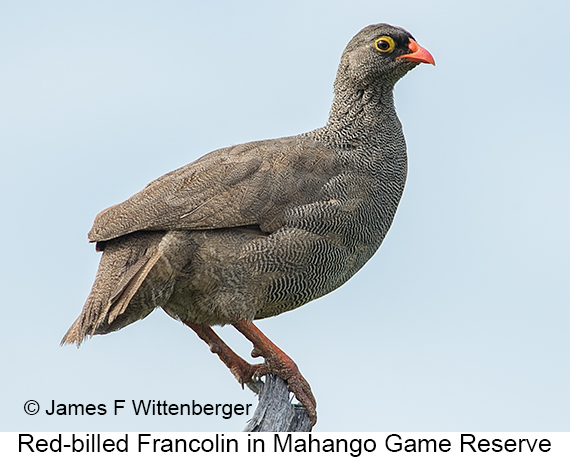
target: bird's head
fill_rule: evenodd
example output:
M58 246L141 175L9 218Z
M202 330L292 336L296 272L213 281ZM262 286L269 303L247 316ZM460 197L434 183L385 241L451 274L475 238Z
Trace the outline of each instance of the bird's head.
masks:
M404 29L386 24L377 24L366 27L362 30L349 42L342 55L339 70L339 75L354 88L363 89L372 85L381 84L392 86L410 70L420 63L427 63L435 65L435 61L429 52L418 44L411 34Z

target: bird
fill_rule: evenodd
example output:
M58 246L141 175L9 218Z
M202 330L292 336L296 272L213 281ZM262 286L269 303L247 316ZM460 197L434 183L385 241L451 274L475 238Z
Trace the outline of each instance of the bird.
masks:
M256 320L272 317L299 307L340 287L372 257L383 241L391 225L403 192L407 173L406 144L394 104L393 89L397 81L420 63L435 64L433 56L402 28L383 23L366 26L352 38L342 53L334 85L333 103L325 126L294 136L250 142L219 149L157 179L125 201L99 212L87 237L102 255L91 291L80 314L60 342L79 346L87 337L114 332L145 317L158 307L196 332L210 347L242 385L272 372L286 381L289 389L306 409L313 426L316 422L316 401L310 386L295 363L252 323ZM264 357L264 363L250 364L234 352L211 327L232 325L253 344L252 357Z

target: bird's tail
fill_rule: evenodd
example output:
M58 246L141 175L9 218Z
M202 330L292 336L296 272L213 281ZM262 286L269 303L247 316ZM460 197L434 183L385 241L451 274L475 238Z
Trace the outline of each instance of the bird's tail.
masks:
M160 257L158 246L165 232L137 232L105 242L102 248L103 253L93 287L81 313L62 339L61 344L70 344L75 343L78 347L86 338L96 334L105 334L119 329L148 315L154 308L143 303L137 303L129 308L129 303L149 273Z

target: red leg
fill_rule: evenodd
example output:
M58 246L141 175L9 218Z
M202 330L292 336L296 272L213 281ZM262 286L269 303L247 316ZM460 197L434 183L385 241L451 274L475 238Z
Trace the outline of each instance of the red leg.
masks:
M274 373L283 379L287 381L290 390L303 405L306 409L309 415L313 427L316 422L316 401L313 395L309 384L301 374L295 362L262 333L254 324L245 320L240 320L232 325L254 344L254 348L252 352L252 357L263 356L268 367L268 371Z
M252 365L240 357L215 333L211 327L196 324L189 322L183 321L183 323L195 331L198 336L209 345L211 352L215 353L230 370L237 380L243 386L253 380L265 375L269 370L267 365L261 364Z

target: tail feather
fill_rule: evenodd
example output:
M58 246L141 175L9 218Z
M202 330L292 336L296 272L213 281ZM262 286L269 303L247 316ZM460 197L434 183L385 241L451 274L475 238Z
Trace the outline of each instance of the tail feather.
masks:
M143 265L138 268L133 268L136 272L123 287L119 287L111 297L110 299L111 307L112 308L109 313L108 323L112 323L118 316L124 313L130 301L156 263L160 258L160 254L157 250L150 258L143 258L144 262L136 262Z
M165 232L137 232L106 242L97 274L90 294L79 316L62 339L61 344L74 344L78 346L88 337L115 331L135 321L146 317L154 308L149 305L140 305L129 307L129 304L160 257L158 246Z

